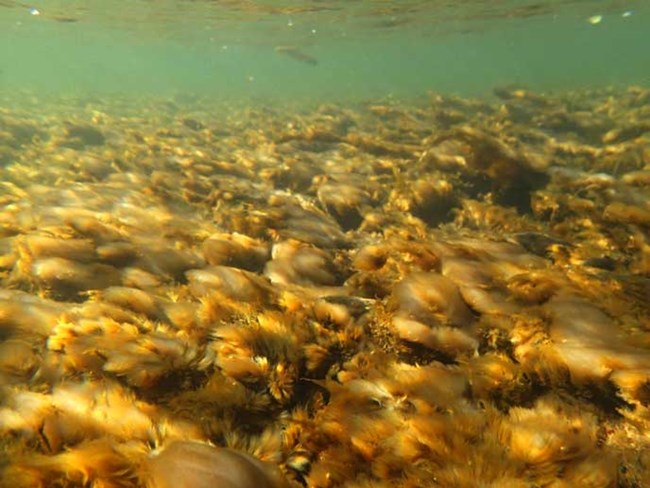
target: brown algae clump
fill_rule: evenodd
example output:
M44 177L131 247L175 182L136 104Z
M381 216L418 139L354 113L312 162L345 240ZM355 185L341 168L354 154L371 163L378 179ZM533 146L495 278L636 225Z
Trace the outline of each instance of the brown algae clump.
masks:
M117 486L125 488L210 487L477 486L648 486L650 370L650 266L647 104L648 91L638 87L543 95L515 87L496 88L497 103L439 95L413 106L390 100L353 107L326 104L294 112L273 106L225 106L208 99L95 100L93 115L54 99L2 111L0 238L0 486ZM309 54L285 47L278 52L312 65Z

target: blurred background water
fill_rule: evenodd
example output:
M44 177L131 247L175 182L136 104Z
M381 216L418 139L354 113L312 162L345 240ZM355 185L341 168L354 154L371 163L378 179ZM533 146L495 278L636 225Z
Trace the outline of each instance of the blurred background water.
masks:
M233 99L339 100L344 98L403 97L419 96L430 90L467 96L488 94L495 86L514 83L538 90L621 84L647 84L650 79L650 3L646 1L438 1L350 1L324 0L300 1L164 1L148 0L110 1L36 0L29 2L0 0L0 94L6 95L23 90L46 94L198 94Z

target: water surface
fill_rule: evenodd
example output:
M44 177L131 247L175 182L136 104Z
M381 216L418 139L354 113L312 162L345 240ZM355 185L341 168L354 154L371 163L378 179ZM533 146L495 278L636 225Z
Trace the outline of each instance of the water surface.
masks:
M620 84L646 84L650 78L647 48L650 37L650 8L642 1L453 2L449 1L356 2L330 1L295 2L227 1L137 1L133 2L36 0L30 3L7 0L0 3L0 91L31 90L41 93L198 93L224 97L335 99L386 96L416 96L430 90L468 95L488 94L495 85L515 83L541 90ZM302 62L275 50L278 46L295 48L316 60L318 64Z

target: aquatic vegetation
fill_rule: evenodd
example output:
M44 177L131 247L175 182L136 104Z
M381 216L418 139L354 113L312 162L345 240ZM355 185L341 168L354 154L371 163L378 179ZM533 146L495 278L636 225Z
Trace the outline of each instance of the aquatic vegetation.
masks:
M351 108L328 104L300 113L268 107L217 107L207 100L190 101L142 100L137 108L112 100L90 117L85 112L47 115L48 103L39 104L39 125L30 109L7 111L4 131L0 228L0 484L10 486L99 486L163 488L170 486L294 487L441 486L643 486L650 483L648 464L650 416L650 271L647 90L637 88L546 95L515 87L499 87L497 103L436 95L414 107L389 99Z

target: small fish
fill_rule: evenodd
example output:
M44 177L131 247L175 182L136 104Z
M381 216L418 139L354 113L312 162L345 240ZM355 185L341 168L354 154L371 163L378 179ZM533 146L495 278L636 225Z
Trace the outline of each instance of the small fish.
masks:
M312 56L306 53L295 47L289 46L277 46L274 50L278 53L285 54L285 55L303 63L315 66L318 64L318 60Z
M65 23L74 23L79 21L79 19L78 18L62 16L51 16L50 19L58 22Z

